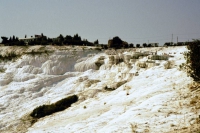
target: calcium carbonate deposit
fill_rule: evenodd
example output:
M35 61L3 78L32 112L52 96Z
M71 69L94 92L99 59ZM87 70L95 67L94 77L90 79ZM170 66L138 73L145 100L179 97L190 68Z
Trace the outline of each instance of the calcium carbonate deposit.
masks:
M100 51L75 47L71 47L67 49L54 49L52 53L37 55L24 54L16 60L10 61L0 63L0 69L5 70L0 73L0 133L18 132L39 133L130 133L134 132L143 133L147 132L152 133L191 132L199 127L197 120L200 114L200 110L191 105L190 101L194 94L189 88L193 81L187 74L185 70L180 68L181 64L186 62L183 53L188 51L186 47L183 46L179 47L171 47L167 48L161 47L118 50ZM70 95L78 95L78 101L65 110L43 117L32 123L28 121L29 114L38 106L51 104ZM33 48L37 51L36 47L30 47L30 52ZM20 52L20 50L15 51Z

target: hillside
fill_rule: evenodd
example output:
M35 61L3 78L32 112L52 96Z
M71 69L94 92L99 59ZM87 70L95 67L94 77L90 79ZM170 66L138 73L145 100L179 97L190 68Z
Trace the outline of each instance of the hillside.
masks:
M187 48L183 46L179 47L173 47L139 48L115 51L113 50L108 50L104 52L84 47L50 47L34 46L32 47L2 47L0 53L7 54L13 50L20 56L10 61L2 61L0 64L0 69L3 70L0 74L0 132L25 132L32 133L55 132L63 133L67 132L72 133L89 133L87 132L108 133L121 132L125 133L138 132L142 133L146 132L155 133L159 132L163 133L170 132L195 132L199 126L199 119L200 111L196 104L192 103L193 98L197 95L197 91L190 90L194 85L192 79L187 76L186 70L180 67L185 61L183 53L187 51ZM78 95L78 101L65 110L43 117L34 121L30 121L32 118L28 115L37 107L43 105L49 105L71 95Z

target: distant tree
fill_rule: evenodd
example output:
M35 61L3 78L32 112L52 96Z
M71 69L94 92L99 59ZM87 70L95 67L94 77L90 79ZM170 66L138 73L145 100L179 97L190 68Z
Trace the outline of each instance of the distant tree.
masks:
M90 46L94 46L94 43L88 41L87 39L83 39L83 41L79 42L79 45Z
M145 43L143 43L143 47L147 47L147 44Z
M48 45L48 42L44 40L43 40L39 43L42 45Z
M11 40L15 41L15 36L13 34L13 39Z
M98 38L95 42L94 40L94 44L99 44Z
M131 43L130 45L129 43L129 47L132 48L134 47L134 44Z
M64 38L62 34L60 34L57 38L58 40L57 45L62 45L64 41Z
M136 47L139 48L140 46L140 44L136 44Z
M91 42L89 42L88 41L87 46L93 46L95 45ZM81 45L81 44L80 43L80 45Z
M14 45L19 46L25 46L26 45L24 41L21 40L19 41L14 42Z
M25 35L25 38L27 38L27 35Z
M88 42L88 40L87 39L83 39L83 41L82 41L84 46L87 46Z
M148 47L152 47L152 44L148 44Z
M158 43L155 43L155 47L158 47Z
M47 39L48 44L52 43L54 41L50 38Z
M9 40L9 42L12 42L13 40L14 39L10 37Z
M65 38L65 40L70 41L72 41L73 37L69 35L68 34Z
M8 38L7 37L3 37L2 35L1 39L2 37L2 43L4 44L8 43Z
M108 49L108 46L103 44L101 44L101 48L104 49Z
M81 37L77 34L75 34L73 38L74 41L81 41Z
M45 36L43 36L42 39L42 41L47 41L47 37Z
M186 44L183 42L179 42L178 41L177 46L184 46Z
M16 41L19 41L19 39L20 38L16 37Z
M121 46L123 41L117 36L113 38L113 44L117 46Z
M64 38L62 34L61 33L58 37L58 38L60 42L64 41Z
M108 47L111 48L121 48L123 44L123 41L117 36L113 37L113 39L109 40L108 41Z
M122 42L123 48L128 48L128 43L125 41Z
M167 42L163 45L166 46L171 46L172 44L172 42Z

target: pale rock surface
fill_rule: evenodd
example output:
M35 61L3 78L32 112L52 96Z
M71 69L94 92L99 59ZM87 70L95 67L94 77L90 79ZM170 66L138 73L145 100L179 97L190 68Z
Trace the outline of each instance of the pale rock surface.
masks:
M200 113L200 111L193 108L190 104L190 98L192 93L187 86L193 81L185 72L179 69L179 65L186 62L182 53L188 50L184 47L175 47L163 48L159 47L157 48L149 48L129 50L113 56L102 53L94 55L97 52L77 50L76 52L71 50L57 51L49 55L32 56L28 55L23 56L15 62L0 63L0 65L7 68L5 72L0 74L0 132L17 132L40 133L48 132L55 133L91 133L112 133L116 132L125 133L130 133L135 131L143 133L145 132L158 133L172 132L187 127L189 132L190 125L195 124L194 119L196 119ZM79 95L79 101L67 109L42 118L32 125L27 125L20 119L29 114L35 108L41 105L53 103L61 99L74 94ZM162 55L164 53L174 55L168 59L173 62L171 69L165 69L164 64L168 61L155 61L155 64L149 64L145 67L140 67L137 62L144 62L148 60L148 57L141 58L137 61L130 61L132 56L135 52L139 52L142 50L152 52ZM114 91L106 91L106 87L114 88ZM119 59L124 59L120 63ZM116 51L112 53L116 54Z

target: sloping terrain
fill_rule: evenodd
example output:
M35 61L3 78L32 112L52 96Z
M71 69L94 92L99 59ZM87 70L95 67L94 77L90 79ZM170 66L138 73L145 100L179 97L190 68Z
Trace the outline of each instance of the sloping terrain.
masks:
M192 79L188 76L184 69L179 67L185 62L183 53L188 50L184 47L174 47L166 48L162 47L154 48L131 49L115 51L113 50L105 51L104 53L89 49L77 48L56 48L54 49L46 47L45 50L53 51L52 53L36 55L24 54L18 59L14 61L1 62L0 67L6 71L0 73L0 132L27 132L32 133L47 132L72 133L93 132L103 133L122 132L126 133L131 132L149 132L153 133L162 132L194 132L199 126L199 119L200 111L191 101L196 92L191 90ZM29 121L29 114L38 106L51 104L64 98L72 95L78 95L78 101L63 111L57 112L39 119L33 122ZM32 52L31 48L36 51L41 48L36 49L31 47L26 49Z

